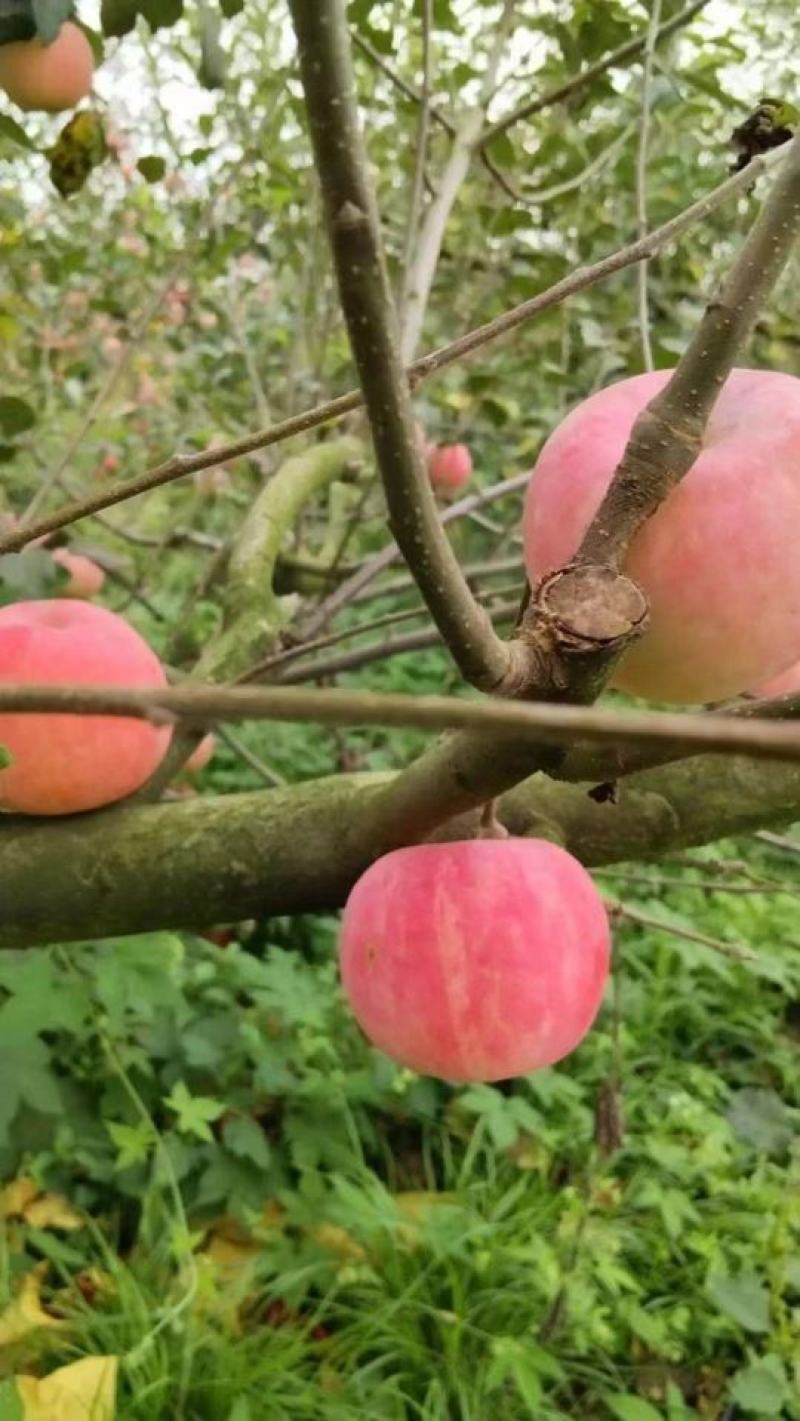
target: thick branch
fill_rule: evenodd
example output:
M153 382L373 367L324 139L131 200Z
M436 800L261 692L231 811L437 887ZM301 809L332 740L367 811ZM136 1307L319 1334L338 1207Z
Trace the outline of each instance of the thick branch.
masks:
M285 462L257 496L241 527L228 562L224 593L225 624L221 634L201 657L193 673L198 680L220 681L234 678L273 647L286 618L285 608L273 585L277 563L286 535L294 526L304 505L350 469L356 470L363 456L363 445L355 438L346 438L316 446Z
M394 306L382 251L378 221L358 119L348 31L343 0L289 0L300 52L301 76L341 300L366 405L389 512L389 524L436 623L466 680L488 690L502 682L511 656L510 647L497 636L483 609L475 601L438 519L435 502L416 437L408 385L400 359Z
M106 811L59 822L9 820L0 837L0 947L16 947L173 927L198 928L255 917L340 907L352 883L374 855L374 845L351 834L353 824L368 824L367 806L390 776L356 774L250 794ZM800 816L800 767L749 760L702 757L632 777L624 786L619 805L598 805L586 796L586 786L560 785L540 775L517 787L499 806L503 821L512 833L557 838L588 866L652 857L768 825L782 827ZM448 836L471 836L478 828L478 814L447 829Z
M709 305L671 379L638 417L620 463L599 510L579 550L578 561L620 568L632 537L691 468L700 451L706 423L743 342L749 334L764 301L785 266L800 230L800 133L788 147L786 159L733 266Z

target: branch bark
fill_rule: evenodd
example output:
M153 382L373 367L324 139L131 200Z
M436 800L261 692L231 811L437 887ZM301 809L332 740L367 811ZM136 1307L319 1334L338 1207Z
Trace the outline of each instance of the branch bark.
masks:
M415 435L409 388L400 357L394 305L381 244L378 218L370 185L355 96L351 52L343 0L289 0L298 43L302 83L342 306L360 379L388 507L390 527L438 627L464 677L479 688L491 690L504 680L513 654L509 645L498 637L484 611L475 600L439 522L435 501Z
M333 909L341 905L353 882L375 854L366 834L368 806L392 776L351 775L250 794L117 809L61 821L9 819L0 835L0 949L167 928L202 928L252 917ZM800 767L738 758L697 757L674 766L635 775L624 785L619 804L598 805L587 797L586 786L558 784L542 775L532 778L501 800L499 815L512 834L554 837L588 866L651 858L765 826L784 827L800 816ZM442 837L468 837L478 832L479 816L476 812L445 830ZM350 832L354 824L364 825L360 839Z
M707 421L739 350L749 334L764 301L785 266L800 230L800 133L787 146L786 160L735 262L707 309L669 382L640 414L608 491L578 553L577 562L620 568L632 537L691 468L700 451Z

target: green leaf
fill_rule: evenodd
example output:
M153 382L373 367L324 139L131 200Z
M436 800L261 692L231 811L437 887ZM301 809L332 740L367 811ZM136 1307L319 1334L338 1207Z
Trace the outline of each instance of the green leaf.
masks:
M631 1393L609 1395L605 1397L606 1404L619 1421L663 1421L663 1414L647 1401Z
M787 1149L795 1133L790 1110L774 1090L748 1087L735 1092L726 1114L729 1124L737 1136L758 1150L768 1154L781 1154Z
M25 1421L25 1414L22 1402L18 1392L14 1378L8 1378L0 1384L0 1416L3 1421Z
M753 1332L767 1332L770 1328L768 1291L761 1278L754 1271L740 1273L737 1277L722 1275L713 1275L708 1279L707 1290L712 1300L722 1312L735 1321L745 1330Z
M224 1113L226 1107L222 1102L208 1097L193 1097L183 1081L178 1081L164 1103L177 1115L177 1129L183 1133L193 1135L206 1142L213 1142L213 1135L209 1127L209 1122L216 1120Z
M23 600L36 600L51 595L61 579L62 572L49 553L41 549L33 549L22 553L13 553L0 556L0 605Z
M0 0L0 45L13 42L29 40L36 35L36 25L33 15L32 0Z
M138 0L102 0L101 7L101 25L103 33L110 37L121 37L134 29L139 11L139 5Z
M183 13L183 0L140 0L140 10L152 29L167 28L173 26L181 17Z
M270 1148L264 1133L255 1120L248 1117L233 1117L225 1122L222 1132L224 1143L233 1154L251 1160L255 1165L267 1168L270 1163Z
M13 763L13 757L7 747L0 743L0 769L6 768Z
M0 113L0 138L4 138L13 143L30 151L37 151L36 146L21 125L9 115Z
M220 0L220 7L224 17L230 18L242 12L244 8L244 0Z
M73 12L73 5L72 0L33 0L32 7L37 30L39 36L45 44L49 44L56 38L63 23L70 18Z
M13 437L29 429L35 424L36 418L35 409L25 401L15 396L2 396L0 400L0 429L6 437Z
M148 183L154 183L161 180L164 176L166 171L166 162L162 157L154 155L146 155L138 160L136 166L138 170Z
M780 1358L771 1353L736 1372L731 1389L731 1399L744 1410L763 1416L778 1416L789 1399L789 1383L784 1365Z
M105 1121L107 1131L118 1151L116 1167L120 1171L146 1162L158 1138L149 1122L141 1121L132 1126L121 1122Z

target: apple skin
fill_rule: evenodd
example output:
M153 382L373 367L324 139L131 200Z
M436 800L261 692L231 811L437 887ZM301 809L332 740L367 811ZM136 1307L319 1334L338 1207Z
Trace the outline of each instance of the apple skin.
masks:
M353 887L344 909L340 942L340 971L344 990L359 1024L372 1043L396 1061L419 1072L454 1081L492 1081L525 1074L559 1060L573 1050L589 1030L599 1009L609 969L610 941L608 917L599 894L586 870L566 850L543 840L512 838L418 845L393 851L372 864Z
M770 699L779 697L784 695L800 693L800 661L797 662L777 676L748 693L752 697L759 699Z
M650 602L650 624L645 634L622 659L611 683L635 695L662 701L691 704L724 700L778 673L800 648L800 379L773 371L736 369L729 375L711 415L700 454L690 471L633 540L623 568L642 587ZM637 415L669 379L669 370L636 376L599 391L573 410L547 440L533 469L524 507L523 530L526 566L532 583L571 560L610 482Z
M470 480L472 473L472 459L468 447L462 443L452 445L429 445L427 451L427 462L429 478L434 491L443 496L450 496L459 492Z
M207 765L215 753L216 745L216 738L212 732L204 736L186 762L184 768L188 773L198 773Z
M38 37L27 41L18 41L0 46L0 86L14 103L23 110L55 113L71 109L89 93L92 83L94 64L92 49L83 31L75 24L68 21L63 24L56 38L47 46Z
M10 751L14 762L0 772L0 808L30 815L62 815L94 809L116 801L140 788L162 759L171 738L171 727L158 727L133 718L55 714L0 714L0 743ZM52 599L17 603L0 608L0 684L75 684L101 687L160 688L167 684L161 663L143 638L121 616L85 601Z
M101 590L105 582L105 572L98 564L88 557L71 551L65 548L56 548L52 554L53 560L69 574L69 581L57 590L57 595L61 597L88 599L97 595Z

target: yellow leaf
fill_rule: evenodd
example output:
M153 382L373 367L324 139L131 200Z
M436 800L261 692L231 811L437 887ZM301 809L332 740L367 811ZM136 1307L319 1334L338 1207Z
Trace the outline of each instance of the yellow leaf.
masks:
M87 1357L59 1369L42 1379L26 1376L17 1376L15 1380L23 1408L24 1421L114 1421L118 1359L114 1356Z
M40 1194L39 1186L31 1179L24 1176L15 1180L0 1191L0 1216L5 1218L17 1216L23 1216L27 1207Z
M309 1237L325 1250L348 1262L361 1262L367 1259L366 1250L347 1230L337 1225L327 1223L323 1223L308 1230Z
M42 1308L40 1300L40 1281L48 1266L47 1261L37 1266L23 1278L17 1297L12 1301L0 1315L0 1346L17 1343L33 1332L41 1328L62 1328L65 1324L54 1318Z
M24 1211L24 1219L34 1227L73 1230L84 1227L84 1220L72 1207L62 1194L47 1193L40 1196L27 1205Z

